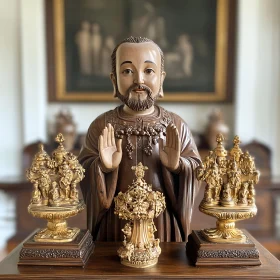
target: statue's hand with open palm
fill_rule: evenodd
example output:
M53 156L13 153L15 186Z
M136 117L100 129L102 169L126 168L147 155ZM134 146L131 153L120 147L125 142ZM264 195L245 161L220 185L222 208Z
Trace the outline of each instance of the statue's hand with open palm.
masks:
M103 129L101 136L100 134L99 139L99 143L98 141L99 149L99 153L101 161L105 168L109 170L113 170L117 168L119 165L121 161L122 157L122 139L118 139L115 143L114 129L110 123Z
M166 130L166 144L163 148L163 141L164 140L160 139L159 145L160 143L159 152L160 159L163 165L170 170L173 171L177 170L179 168L180 148L181 144L180 142L178 130L174 124L169 124Z

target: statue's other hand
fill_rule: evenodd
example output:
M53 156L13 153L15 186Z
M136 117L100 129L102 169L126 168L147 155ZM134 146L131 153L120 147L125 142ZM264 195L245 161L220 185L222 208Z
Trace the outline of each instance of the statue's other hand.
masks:
M122 139L118 139L115 143L114 129L110 123L103 129L102 133L99 137L99 152L100 158L102 163L106 169L113 170L118 167L121 161L122 157Z
M180 149L180 142L178 130L174 124L169 124L166 130L166 144L163 148L163 141L164 140L160 139L159 144L160 145L159 149L159 153L160 159L163 165L167 168L172 171L176 171L179 167Z

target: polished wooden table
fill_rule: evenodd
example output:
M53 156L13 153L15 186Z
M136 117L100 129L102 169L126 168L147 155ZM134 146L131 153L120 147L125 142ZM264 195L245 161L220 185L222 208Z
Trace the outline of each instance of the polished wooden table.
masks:
M85 268L73 267L43 266L17 266L19 253L22 245L20 245L11 252L0 264L0 279L63 279L67 280L82 279L174 279L280 279L280 262L267 250L254 239L253 240L260 252L260 258L263 265L257 266L221 267L217 266L205 267L196 267L191 264L186 255L185 243L161 243L162 252L158 264L150 268L139 269L128 267L121 265L116 252L121 243L105 242L95 243L96 247L94 252L90 258Z

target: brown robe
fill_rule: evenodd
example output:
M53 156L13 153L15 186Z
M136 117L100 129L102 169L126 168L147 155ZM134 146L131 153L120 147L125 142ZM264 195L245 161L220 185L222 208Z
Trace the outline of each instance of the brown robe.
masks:
M187 237L190 232L190 224L194 200L198 185L194 171L200 163L200 158L191 133L186 123L177 115L168 111L156 105L154 113L144 116L130 116L123 111L123 105L101 115L93 121L89 128L84 146L79 156L79 161L86 170L85 177L81 184L82 191L87 208L87 216L88 228L92 233L94 240L107 241L123 241L122 229L127 221L120 220L114 213L114 198L120 191L125 192L135 178L135 174L131 167L140 162L147 167L144 179L148 184L152 184L153 189L164 193L166 201L166 211L154 220L157 230L155 234L162 241L186 241ZM111 172L102 169L98 148L98 139L105 127L110 122L114 128L116 138L122 138L122 159L119 167ZM180 166L176 175L163 166L160 160L158 138L163 138L165 143L165 135L166 127L170 122L175 124L178 130L181 143Z

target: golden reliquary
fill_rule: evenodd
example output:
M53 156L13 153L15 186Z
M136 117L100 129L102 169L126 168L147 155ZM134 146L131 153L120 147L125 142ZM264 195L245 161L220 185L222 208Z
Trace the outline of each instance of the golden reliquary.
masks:
M68 228L66 219L76 215L84 209L85 205L83 200L79 200L78 194L77 185L84 177L84 170L74 155L70 152L66 151L63 145L64 139L62 134L58 134L55 140L60 144L53 152L51 158L46 152L42 144L39 145L39 151L34 158L31 166L26 173L28 180L34 185L31 201L28 207L28 212L38 218L48 219L47 228L40 230L34 237L35 242L72 242L81 230L77 228Z
M156 264L161 251L159 244L160 240L154 238L154 232L157 231L152 218L158 217L166 208L165 199L162 193L157 191L152 191L152 185L146 183L144 179L145 172L148 168L140 162L137 166L133 166L131 170L135 170L136 179L128 189L125 193L120 192L115 198L115 212L121 219L128 220L123 229L124 237L123 246L119 248L118 253L121 259L121 263L125 265L140 268L148 267Z
M84 170L78 161L75 155L65 149L63 145L64 139L62 134L58 134L55 140L59 143L58 147L53 151L50 157L46 152L42 144L39 145L39 151L35 156L31 166L26 173L28 179L33 185L32 197L28 208L28 212L35 217L48 220L47 227L43 229L39 229L23 242L22 248L20 252L18 265L43 265L66 266L84 266L87 262L94 248L92 237L88 230L76 228L71 228L67 226L67 219L76 215L84 209L85 205L83 199L79 199L77 185L84 177Z
M222 243L246 243L246 235L240 230L235 227L235 222L239 220L244 220L255 216L257 212L257 208L255 204L255 190L254 185L258 183L260 174L258 170L256 170L254 160L247 151L243 153L239 146L240 142L239 137L236 135L233 142L234 146L228 153L223 146L224 139L222 134L218 134L216 139L217 147L207 155L203 162L196 170L197 179L206 182L204 197L199 206L199 210L206 214L217 218L216 228L206 229L201 231L202 236L207 240L211 242Z

